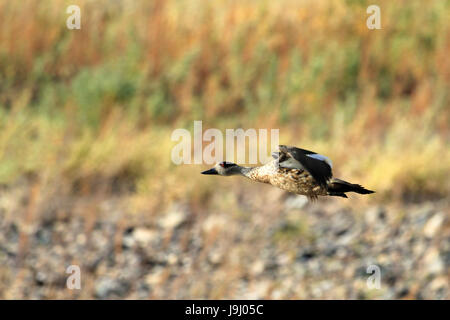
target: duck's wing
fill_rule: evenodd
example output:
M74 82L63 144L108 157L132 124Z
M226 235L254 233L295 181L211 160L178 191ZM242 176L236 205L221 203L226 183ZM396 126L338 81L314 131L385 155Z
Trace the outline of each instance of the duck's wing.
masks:
M309 172L319 185L326 186L332 175L332 164L330 159L324 156L311 151L290 146L279 145L279 152L275 152L271 155L278 161L280 167L295 169L303 169Z

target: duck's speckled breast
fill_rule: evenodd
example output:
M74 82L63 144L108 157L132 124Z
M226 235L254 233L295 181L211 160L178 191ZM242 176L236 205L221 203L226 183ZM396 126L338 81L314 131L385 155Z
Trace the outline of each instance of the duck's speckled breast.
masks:
M321 187L307 171L302 169L292 169L279 167L275 161L260 167L256 168L250 172L248 177L253 180L265 183L269 183L281 189L294 193L308 196L313 198L319 195L326 195L328 191Z

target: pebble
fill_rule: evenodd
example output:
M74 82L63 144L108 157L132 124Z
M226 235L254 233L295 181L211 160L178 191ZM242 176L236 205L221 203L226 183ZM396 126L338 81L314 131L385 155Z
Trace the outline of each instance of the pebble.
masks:
M111 298L116 296L119 297L123 297L127 293L128 289L128 285L121 281L107 277L99 279L96 283L95 288L95 295L100 299L106 299Z
M160 218L159 223L160 226L164 229L174 229L180 226L186 219L186 215L183 211L179 210L173 210L168 212Z
M308 201L307 197L303 196L289 196L285 201L285 207L288 209L301 209L305 207L308 203Z
M424 236L431 237L429 238L434 237L444 221L444 215L441 213L436 213L427 221L423 229Z
M265 268L265 264L263 260L256 260L251 266L250 271L252 275L257 276L263 273L263 272Z
M444 268L444 265L442 260L440 257L438 250L434 248L430 249L425 255L424 260L425 267L429 274L436 274L442 272Z
M145 228L137 228L133 231L132 235L137 244L143 247L150 245L153 241L157 239L158 235L158 232L154 230Z

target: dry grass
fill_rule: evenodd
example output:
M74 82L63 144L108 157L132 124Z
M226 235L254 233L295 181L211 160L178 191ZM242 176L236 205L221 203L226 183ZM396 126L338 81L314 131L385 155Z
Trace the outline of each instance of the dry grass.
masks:
M80 180L89 185L97 181L126 181L133 186L132 198L139 208L158 208L179 199L198 205L204 200L215 181L202 179L198 174L201 168L191 165L177 167L170 163L171 133L175 127L191 128L193 119L203 119L204 127L231 128L280 128L281 143L301 146L322 152L334 159L337 175L377 190L376 201L435 195L444 196L449 193L449 133L450 25L447 17L448 1L431 1L423 8L421 1L398 2L380 1L383 30L370 31L365 24L367 3L363 1L332 2L324 1L125 1L112 3L107 1L81 1L82 30L68 31L65 26L67 1L56 1L51 4L40 1L10 2L0 2L0 182L9 184L24 175L36 175L48 184L77 185Z

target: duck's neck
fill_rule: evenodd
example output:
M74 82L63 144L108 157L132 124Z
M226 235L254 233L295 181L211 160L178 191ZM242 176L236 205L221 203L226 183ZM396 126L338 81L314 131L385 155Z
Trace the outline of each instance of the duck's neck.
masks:
M250 173L257 167L243 167L239 166L239 174L246 177L250 178Z
M236 174L244 176L252 180L265 183L269 183L269 177L265 172L264 170L265 166L251 167L245 167L237 166L235 170L236 170Z
M245 167L237 165L238 166L233 167L230 173L230 175L241 175L250 178L249 173L257 167Z

